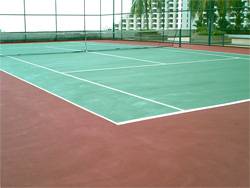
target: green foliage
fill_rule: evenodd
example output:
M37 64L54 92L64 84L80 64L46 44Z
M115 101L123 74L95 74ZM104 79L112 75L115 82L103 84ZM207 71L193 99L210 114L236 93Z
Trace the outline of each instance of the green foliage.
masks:
M190 0L189 3L189 8L191 11L191 18L194 19L197 17L198 18L195 22L195 25L197 28L202 27L208 26L209 22L208 24L209 19L206 18L211 18L211 20L216 20L217 17L215 8L217 4L216 5L216 0ZM212 22L211 26L214 27L215 27L215 22Z
M239 0L230 0L231 7L230 11L233 16L235 16L235 23L234 30L237 31L242 29L242 23L244 19L244 15L243 13L245 6L244 7L245 3L243 1Z
M136 38L137 37L147 37L147 36L152 38L156 36L161 36L159 32L154 30L141 30L135 33Z
M191 17L192 19L196 19L194 26L198 27L197 28L197 32L204 34L206 33L205 28L209 26L209 21L211 21L211 25L212 29L215 33L218 31L226 32L229 33L229 32L233 33L233 32L237 33L248 30L250 26L250 12L246 15L244 15L245 5L246 0L245 1L239 0L190 0L189 3L189 8L191 11ZM231 16L235 17L234 22L235 23L231 24L227 17ZM244 22L244 18L248 20L248 24L244 27L242 23ZM249 4L250 4L250 0L247 0Z
M217 0L218 12L218 22L217 20L218 25L217 29L222 31L226 31L230 27L230 23L226 18L228 9L230 4L229 5L228 1L222 0Z
M197 30L197 32L201 35L207 35L208 33L207 27L199 27Z
M199 30L197 31L199 35L204 35L208 36L209 34L207 27L202 27L204 28L199 28ZM215 29L214 31L213 29L212 35L214 36L218 36L216 35L220 36L226 33L226 32Z
M224 17L220 17L217 22L218 24L218 25L217 29L223 31L227 31L230 27L230 22Z

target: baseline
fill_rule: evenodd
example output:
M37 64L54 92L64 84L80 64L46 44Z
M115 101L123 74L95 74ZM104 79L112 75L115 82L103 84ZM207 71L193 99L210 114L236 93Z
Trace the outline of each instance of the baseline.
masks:
M215 108L227 106L243 103L248 102L250 102L250 99L244 99L242 100L241 100L225 103L214 105L204 107L196 108L191 109L177 112L162 114L153 116L149 116L144 118L140 118L126 121L123 121L116 124L120 125L123 125L138 122L154 119L165 117L177 115L188 113L199 111L212 109Z

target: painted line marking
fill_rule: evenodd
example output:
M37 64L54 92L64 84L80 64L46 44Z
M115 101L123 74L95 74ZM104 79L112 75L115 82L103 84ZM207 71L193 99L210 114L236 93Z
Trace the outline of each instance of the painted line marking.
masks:
M125 69L138 68L149 67L156 66L160 66L163 64L145 64L143 65L130 66L118 67L111 68L113 67L111 67L99 69L87 69L83 70L85 69L81 70L69 71L63 72L66 73L72 73L87 72L101 71L110 70L114 70Z
M92 111L74 103L49 91L33 84L17 76L3 70L2 71L4 72L31 85L40 89L57 97L71 104L89 112L108 121L116 125L123 125L131 123L143 121L157 118L170 116L187 113L192 112L205 110L214 108L232 105L246 102L250 102L250 99L241 100L222 104L209 106L205 107L191 109L187 110L183 110L183 109L177 112L170 113L157 115L155 116L151 116L143 118L134 119L126 121L118 122L118 123ZM31 63L32 64L35 66L36 66L50 70L54 72L55 70L44 67ZM227 56L233 59L249 59L247 58L235 57ZM19 59L19 58L12 57L10 56L5 56L7 57L17 59ZM65 75L65 73L55 71L61 74ZM68 75L66 76L73 77L75 76ZM21 62L26 60L24 60L20 59L21 61ZM74 50L75 52L75 48L70 50ZM82 79L77 77L76 77L78 79Z
M190 64L206 62L222 61L231 60L240 59L236 57L232 57L230 58L217 59L209 60L205 60L189 61L185 62L169 63L165 63L151 64L137 65L133 66L117 67L111 67L99 69L88 69L78 70L66 71L63 73L71 73L88 72L100 71L113 70L127 69L140 68L149 67L166 66L177 65L186 64ZM91 51L90 53L92 53ZM120 56L119 58L121 58Z
M128 56L115 55L103 53L97 52L88 52L90 53L94 53L100 55L115 57L120 58L135 60L139 61L148 62L159 64L163 64L163 65L167 64L167 63L156 61L151 61L142 59L127 57ZM245 58L237 57L229 56L225 56L217 55L228 59L247 59ZM212 60L196 60L199 61L214 61ZM171 63L174 64L178 64L183 63L185 62L182 62L178 63ZM224 59L220 59L218 60L222 60ZM217 60L219 59L214 59ZM190 63L192 63L191 61Z
M66 99L54 93L49 91L34 84L15 75L6 71L2 70L0 71L4 71L3 72L14 77L37 88L50 94L61 99L62 100L67 102L73 105L90 113L101 118L103 118L103 119L116 125L118 125L118 123L108 118L96 113L96 112L90 110L73 102Z
M216 53L221 53L225 54L227 53L220 52L216 52L204 50L196 50L183 48L183 50L181 50L170 48L159 48L159 50L169 50L182 53L184 52L198 54L210 56L226 57L232 57L234 56L229 56L229 54L227 55L218 54ZM237 58L241 59L245 59L250 60L250 55L249 58L245 57L241 57L237 56ZM235 55L239 55L239 54L233 53L231 54ZM240 54L245 56L249 56L248 55ZM205 53L205 52L209 52L210 53ZM210 54L213 53L215 54Z
M190 52L195 53L206 55L212 55L214 54L201 53L204 52L215 53L215 56L222 56L227 57L231 57L233 56L229 56L229 54L238 55L245 56L249 56L249 58L248 57L244 58L246 57L239 57L243 59L248 59L250 58L250 56L246 54L240 54L236 53L218 52L206 50L190 49L186 48L182 48L182 50L179 50L175 48L170 48L167 46L161 46L164 47L159 49L161 49L168 50L166 49L175 50L181 52L186 51ZM90 45L98 45L99 47L100 43L94 42L87 42L89 46ZM105 43L103 44L107 44L107 46L113 45L114 43ZM130 46L133 44L120 44L121 45L130 45ZM145 46L144 44L142 45L132 45L135 46ZM149 46L145 45L148 47L150 47L153 45L147 45ZM223 54L228 54L228 55L221 55ZM118 42L114 44L119 44ZM153 47L154 49L154 46ZM198 52L195 52L196 51Z
M154 61L142 59L136 58L125 56L116 55L104 53L98 52L87 52L90 53L100 55L106 56L119 58L132 60L144 62L156 64L163 64L163 63L158 61Z
M167 50L179 52L181 53L186 52L190 53L206 55L211 56L227 57L231 57L233 56L225 55L221 55L224 54L229 54L240 55L236 53L233 53L217 52L205 50L189 49L184 48L180 50L172 48L160 48L160 50ZM106 45L101 45L102 47L109 46L114 46L121 45L132 46L128 44L121 44L105 43L101 43ZM83 42L65 42L62 44L66 44L64 45L65 47L70 46L76 46L74 45L67 45L70 44L83 44ZM57 49L69 50L70 49L59 47L47 46L43 46L45 47ZM250 56L246 54L239 54L242 56L249 56L247 57L240 57L238 58L243 59L250 60ZM100 46L100 44L95 42L87 42L89 46L94 45ZM25 48L26 46L22 45L24 44L19 44L21 45L17 47ZM32 46L35 48L41 48L38 46ZM56 44L60 44L60 47L62 43L57 42L59 43L54 43ZM76 51L76 49L71 49L72 51ZM40 43L38 44L42 44L46 45L44 43ZM27 48L30 48L30 46L27 46ZM134 45L137 46L141 46L139 45ZM82 47L84 46L80 46L78 47ZM209 53L204 53L207 52ZM25 45L27 45L26 43ZM212 53L214 54L211 54Z
M180 50L172 48L157 48L157 50L168 50L182 53L184 52L198 54L210 56L214 56L230 58L230 57L232 58L236 58L250 60L250 56L248 55L241 54L239 55L245 56L249 56L249 58L247 57L240 57L238 56L236 57L228 55L232 53L230 53L227 55L218 54L216 53L221 53L225 54L227 53L220 52L216 52L204 50L200 50L186 49L182 48L184 49ZM67 48L55 47L50 47L52 48L56 48L60 49L59 48L67 50ZM98 44L90 43L92 44L88 43L91 45L100 45ZM239 54L233 53L231 54L237 55ZM74 51L77 49L70 49ZM152 61L155 63L159 63L160 62L156 62ZM94 53L96 52L92 52L90 53ZM107 54L110 55L111 57L111 54ZM204 53L207 52L209 53ZM114 54L113 57L115 56ZM109 44L108 42L107 44ZM145 61L147 61L146 59ZM211 54L212 53L214 54Z
M115 57L119 58L132 60L144 62L157 64L161 64L161 62L156 61L152 61L144 59L140 59L131 57L123 56L109 54L98 52L89 52L87 53L102 55L104 56ZM77 49L68 48L64 48L58 47L47 46L48 48L65 50L72 51L76 51Z
M87 52L89 53L106 56L124 59L126 59L144 62L156 64L154 65L146 65L130 66L120 67L114 68L112 67L100 69L94 69L78 70L66 71L62 73L69 73L86 72L97 71L112 70L127 69L136 68L140 68L158 66L164 66L175 65L186 64L190 64L204 62L223 61L228 60L239 59L243 59L239 57L226 56L220 55L216 55L214 56L228 57L226 58L221 59L205 60L201 60L185 62L170 63L166 63L157 61L154 61L136 58L126 56L116 55L98 52ZM76 49L66 48L56 47L46 46L49 48L55 49L59 49L71 51L76 51ZM206 53L201 53L204 54Z
M10 56L6 56L17 61L37 67L59 74L78 80L94 85L111 90L120 93L140 99L146 101L163 106L174 109L180 111L181 111L185 110L172 105L164 103L144 97L131 93L118 89L102 84L96 82L81 78L68 74L54 70L54 69L49 68L39 65L35 64L25 60L18 58Z
M132 119L133 120L123 121L116 124L120 125L125 125L127 124L139 122L149 120L165 117L177 115L188 113L199 111L201 111L211 109L227 106L238 104L246 102L250 102L250 99L244 99L246 100L242 100L231 102L215 105L208 106L204 107L197 108L181 111L170 113L162 114L153 116L149 116L144 118Z
M48 93L60 99L73 105L90 113L116 125L122 126L120 125L125 125L133 123L145 121L159 118L172 116L177 115L179 115L192 112L201 111L216 108L233 105L242 103L246 102L250 102L250 99L241 100L232 102L215 105L205 107L197 108L186 110L180 112L176 112L163 114L152 116L150 116L143 118L134 119L126 121L118 122L116 122L110 119L88 109L79 105L64 98L56 94L38 86L13 74L3 70L0 71L4 71L3 72L22 81L29 84L30 85Z

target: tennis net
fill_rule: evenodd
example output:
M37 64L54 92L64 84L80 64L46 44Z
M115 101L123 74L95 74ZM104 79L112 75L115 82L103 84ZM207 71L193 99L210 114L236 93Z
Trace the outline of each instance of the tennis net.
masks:
M142 49L152 48L173 47L175 42L174 40L170 41L158 40L160 36L144 32L142 35L140 32L139 39L135 37L134 36L134 40L121 40L117 39L113 40L114 33L110 32L74 32L69 33L68 32L64 33L37 33L37 37L35 37L33 32L33 40L28 40L23 43L9 43L1 44L0 52L0 56L10 56L29 55L52 54L77 53L101 51L125 50ZM143 39L144 35L145 37L150 40ZM44 40L42 41L38 41L39 38ZM139 33L135 33L136 36ZM43 35L47 35L47 38Z

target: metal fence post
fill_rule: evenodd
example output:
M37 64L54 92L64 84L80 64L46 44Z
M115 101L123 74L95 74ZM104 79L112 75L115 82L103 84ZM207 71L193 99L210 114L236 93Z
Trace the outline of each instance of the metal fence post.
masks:
M115 0L113 0L113 18L112 31L113 33L112 38L115 39Z
M25 33L24 38L25 36L24 40L27 41L27 31L26 18L26 0L23 0L23 6L24 20L24 31Z
M99 6L100 10L99 9L100 13L99 11L100 20L100 39L102 39L102 0L100 0L100 8Z
M121 41L123 38L123 21L122 23L123 19L123 0L121 0L121 19L120 17L121 21Z
M225 34L222 34L222 46L226 45L225 44Z
M208 21L208 28L209 26L208 31L208 43L209 47L211 44L211 40L212 26L212 0L209 0L209 4L208 17L207 15Z
M189 27L189 44L193 43L192 42L192 8L190 8L190 12L189 21L190 26ZM192 1L191 0L191 2L192 2Z
M58 33L58 29L57 18L57 0L55 0L55 27L56 35L55 40L59 39L58 38L58 35L57 37Z
M179 33L179 42L178 43L180 48L182 45L181 46L182 42L182 28L180 26Z
M85 45L85 49L87 52L87 46L86 48L87 42L86 44L87 40L87 36L86 25L86 4L85 0L83 0L84 6L84 11L83 9L84 13L84 37Z

